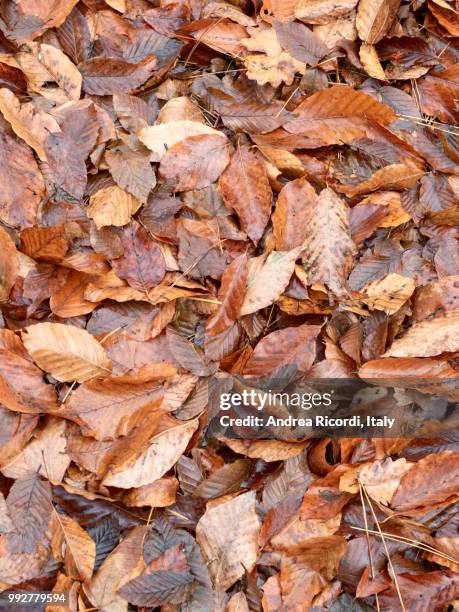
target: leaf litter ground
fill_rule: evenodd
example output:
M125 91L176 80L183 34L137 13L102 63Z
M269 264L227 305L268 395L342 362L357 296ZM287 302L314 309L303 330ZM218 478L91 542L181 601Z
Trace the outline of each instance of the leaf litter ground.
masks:
M446 0L259 0L255 1L15 0L0 7L0 298L3 306L0 334L0 580L2 608L15 593L67 592L66 604L36 604L34 610L173 611L456 610L459 604L459 449L457 421L451 420L446 434L432 429L422 437L241 440L207 435L210 384L227 376L276 377L290 368L307 378L380 379L396 381L391 406L426 405L434 393L444 411L448 400L457 402L459 331L458 195L459 191L459 65L457 5Z

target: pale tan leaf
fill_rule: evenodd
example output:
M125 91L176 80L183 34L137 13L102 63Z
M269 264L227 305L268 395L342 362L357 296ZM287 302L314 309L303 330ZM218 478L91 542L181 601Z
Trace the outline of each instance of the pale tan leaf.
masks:
M148 448L143 452L133 465L117 473L108 473L102 483L107 486L114 486L127 489L147 485L162 477L178 460L187 447L188 443L198 426L198 420L191 420L171 428L153 437Z
M388 456L384 461L376 461L370 465L364 466L359 474L359 478L366 490L369 496L377 502L386 505L390 504L393 495L400 483L401 478L411 469L414 464L410 464L403 458L394 461Z
M59 126L55 120L51 115L40 111L36 111L32 103L27 103L21 104L18 98L9 90L5 88L0 88L0 111L8 122L11 124L13 131L33 149L41 160L46 160L45 142L49 134L55 134L60 132Z
M142 143L155 154L155 161L160 161L162 158L172 146L191 136L195 136L205 134L211 134L223 137L222 133L201 122L186 120L177 120L146 127L139 131L138 136Z
M71 100L79 100L81 92L82 76L76 67L68 57L57 48L51 45L43 44L39 44L37 59L44 65L55 81L68 97Z
M308 211L308 228L309 232L304 242L303 260L308 274L308 283L324 283L337 295L342 295L345 291L345 281L352 267L356 248L350 236L347 204L330 188L325 188L316 200L309 202Z
M255 26L256 24L255 20L244 13L243 13L241 9L226 2L215 1L211 1L204 6L203 13L203 17L208 18L214 17L221 18L227 18L243 26Z
M123 503L128 506L135 507L149 506L150 507L164 507L169 506L175 503L179 484L178 480L174 477L164 477L150 484L128 491L123 497Z
M83 580L85 582L91 579L94 567L96 552L96 546L94 541L89 535L75 520L70 517L56 512L56 523L62 531L66 545L65 557L67 566L74 578ZM73 564L77 572L73 573ZM69 563L66 561L69 556Z
M386 80L386 76L383 68L380 61L374 45L362 43L359 51L360 60L367 74L373 78L380 80Z
M183 121L190 121L194 123L198 122L199 123L205 124L205 117L198 105L189 98L185 96L179 96L167 101L160 111L157 118L157 124L172 123Z
M260 528L260 523L256 510L256 494L254 490L213 506L209 507L199 521L196 528L196 537L204 556L207 560L209 571L217 587L226 590L247 572L250 572L256 561L258 554L258 535Z
M263 26L259 26L246 29L251 37L240 41L250 51L256 51L260 54L249 54L244 58L244 62L247 69L247 77L256 80L259 85L263 85L270 83L273 87L277 87L283 82L289 85L293 82L295 74L299 73L303 74L306 68L306 63L296 59L286 51L280 45L274 28Z
M51 417L42 423L34 438L25 446L23 450L6 465L1 468L2 473L9 478L23 478L35 474L37 470L53 484L60 484L70 463L70 458L66 453L66 420Z
M85 592L92 603L101 611L128 612L128 603L118 592L121 587L130 580L141 573L145 566L142 553L143 545L146 534L146 526L142 525L134 528L110 554L105 560L89 585L85 585Z
M349 13L356 7L358 0L299 0L295 8L295 17L303 22L313 24L324 24L335 21L337 17L345 16Z
M121 13L124 13L126 10L126 0L105 0L105 1L108 5L116 10Z
M25 347L32 358L39 367L61 382L72 381L82 382L100 376L107 375L111 370L111 363L101 345L86 330L70 325L45 322L27 327L21 334Z
M383 356L386 357L428 357L438 355L444 352L454 352L459 350L459 310L454 310L432 319L428 319L415 323L399 338L395 340L389 349Z
M400 4L400 0L360 0L358 6L356 22L359 37L365 42L372 44L379 42L386 34L396 16L398 8Z
M135 197L117 185L111 185L111 186L103 188L96 192L90 199L90 204L87 209L88 216L93 219L95 224L98 229L111 225L119 227L126 225L130 221L133 214L140 208L141 204Z
M364 286L362 290L360 299L367 304L370 310L380 310L389 314L393 314L398 311L401 307L412 295L416 287L414 279L393 273L390 273L382 279L371 282Z
M301 252L302 246L290 251L274 251L270 253L266 260L264 255L249 260L249 267L246 293L244 299L240 312L240 316L253 313L272 304L282 293L287 285L293 273L295 267L295 263Z
M253 440L253 441L225 438L223 442L235 452L251 458L261 459L267 462L278 461L282 461L300 454L308 444L303 442L288 442L280 440Z
M14 525L9 514L7 505L6 504L4 495L0 491L0 534L6 533L14 531Z

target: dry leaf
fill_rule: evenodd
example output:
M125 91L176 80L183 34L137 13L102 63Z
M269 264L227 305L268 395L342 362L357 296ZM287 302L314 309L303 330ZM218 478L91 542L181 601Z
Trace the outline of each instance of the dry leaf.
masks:
M131 466L116 473L108 473L103 481L106 486L114 486L127 489L149 485L160 478L173 466L184 451L191 437L199 425L196 421L189 421L171 428L153 437L148 447Z
M369 496L377 502L385 505L389 505L393 495L400 483L401 478L414 466L410 464L403 458L393 461L389 457L381 462L375 462L362 468L359 473L359 479Z
M245 38L240 42L250 51L258 51L258 54L250 54L245 56L244 60L247 70L247 74L248 78L256 80L259 85L263 85L270 83L273 87L277 87L283 82L290 85L294 79L295 73L304 73L306 66L305 61L300 61L284 50L279 42L274 28L257 26L253 28L246 28L250 38Z
M90 204L87 209L88 216L93 219L95 224L98 229L111 225L120 227L126 225L130 221L132 216L139 208L141 204L135 197L117 185L114 185L100 189L90 199Z
M390 273L381 280L374 281L364 286L361 292L361 300L366 303L371 310L375 309L384 311L388 314L393 314L398 311L401 307L411 296L415 290L416 284L412 278L401 276L394 273Z
M242 306L241 305L240 316L253 313L272 304L281 294L287 285L293 273L296 261L300 255L303 247L299 247L290 251L274 251L266 258L262 256L249 260L248 276L247 281L247 288Z
M111 370L111 363L101 345L86 331L71 325L66 325L58 323L39 323L27 328L22 334L24 344L31 357L43 370L48 372L55 378L63 382L68 381L74 381L81 382L109 374Z
M442 316L416 323L405 332L401 337L396 339L384 356L389 357L428 357L440 354L444 352L454 352L459 350L459 311L455 310L446 313Z
M257 541L260 524L255 508L255 492L248 492L227 501L222 501L217 505L208 508L196 527L197 540L205 557L208 561L208 568L216 585L225 590L231 586L244 575L245 571L250 571L256 560L258 553L258 546ZM228 522L230 516L238 517L237 521Z
M309 231L303 244L303 259L310 284L319 282L324 283L337 295L342 295L345 291L345 280L352 267L356 248L350 236L348 210L344 201L334 192L329 188L322 190L317 199L309 201L307 223Z
M271 211L272 193L264 165L246 145L238 145L236 150L227 169L221 176L219 184L223 198L228 207L235 211L241 221L242 227L256 245L260 239L268 220Z

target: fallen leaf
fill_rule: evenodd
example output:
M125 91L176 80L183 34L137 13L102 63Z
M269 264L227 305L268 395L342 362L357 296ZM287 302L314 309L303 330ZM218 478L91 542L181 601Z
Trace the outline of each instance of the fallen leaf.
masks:
M266 259L263 255L249 260L248 265L248 269L247 288L241 308L240 312L240 316L253 313L272 304L281 294L287 285L294 271L296 261L300 255L303 247L299 247L290 251L273 251Z
M416 323L411 327L399 338L395 339L391 346L384 355L386 357L428 357L438 355L444 352L453 352L458 350L459 344L459 333L458 328L459 312L455 310L446 313L442 316Z
M119 488L129 489L133 487L140 487L152 483L160 478L173 466L184 451L198 425L196 420L180 424L165 431L152 438L148 447L130 467L116 473L108 473L102 482L107 486L115 486Z
M362 468L359 473L359 479L369 496L377 502L385 505L389 505L395 491L399 485L401 479L413 466L413 464L408 464L404 458L393 461L389 458L381 462L375 462Z
M196 528L196 537L203 553L208 562L209 571L216 585L225 590L231 586L244 575L245 571L250 571L256 560L258 553L257 541L260 524L255 508L255 492L248 492L209 508L201 518ZM228 522L228 516L239 516L239 521Z
M24 344L31 357L43 370L47 371L55 378L61 381L75 381L82 382L111 373L111 363L101 345L86 331L71 325L66 325L58 323L38 323L27 328L22 334Z
M135 197L117 185L114 185L100 189L90 199L90 204L87 209L87 214L94 222L98 229L107 226L123 226L129 223L133 214L138 210L141 204Z
M201 122L189 120L174 120L152 126L145 127L139 131L138 136L141 142L155 154L156 161L160 161L169 150L175 145L192 136L211 135L222 137L221 132Z
M380 0L360 0L358 5L356 22L357 30L361 39L365 42L372 45L380 41L385 35L389 29L396 14L400 4L399 0L390 0L390 2L383 2Z
M264 165L248 147L243 145L238 145L225 172L221 176L219 184L223 198L228 207L235 211L241 221L242 227L256 245L259 241L267 224L271 210L272 198L272 193Z
M332 189L328 188L320 192L319 197L309 202L307 223L309 232L303 244L303 252L302 256L308 276L309 283L323 282L337 295L342 295L345 291L345 281L352 267L356 248L350 236L348 210L344 201ZM325 224L322 219L326 219Z
M172 146L162 158L159 168L159 174L167 186L175 191L185 191L204 188L218 179L230 161L231 146L227 139L221 135L207 134L203 134L195 136L190 136Z
M279 42L278 37L274 28L257 26L253 28L249 27L247 31L251 38L242 38L241 43L250 51L257 51L262 53L245 55L244 61L247 69L247 74L248 78L256 80L259 85L263 85L270 83L273 87L277 87L283 82L289 85L293 82L295 73L304 73L306 66L305 61L300 61L284 50ZM306 44L306 38L304 34L301 38L303 46ZM313 34L311 33L309 42L312 43L313 38ZM318 43L316 49L321 47Z

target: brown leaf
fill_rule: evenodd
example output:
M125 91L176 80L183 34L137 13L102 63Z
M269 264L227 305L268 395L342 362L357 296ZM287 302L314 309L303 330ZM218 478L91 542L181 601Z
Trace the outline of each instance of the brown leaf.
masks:
M296 18L306 23L317 24L325 24L333 21L337 17L348 15L356 6L359 0L320 0L313 2L309 0L299 0L296 4L294 12Z
M90 199L90 204L87 209L88 216L92 218L98 230L106 226L123 226L129 223L133 214L140 208L141 202L132 195L117 185L112 185L101 189L94 194ZM125 165L125 170L129 172Z
M60 484L70 463L70 458L66 453L66 421L51 417L43 422L39 430L35 432L34 437L24 448L21 452L17 455L2 469L2 473L10 478L25 478L38 472L54 484Z
M297 327L286 328L270 333L257 344L253 353L245 365L244 370L245 375L263 376L268 374L274 376L279 369L289 365L295 366L298 371L306 373L312 365L316 356L316 339L321 330L320 326L304 324Z
M453 124L457 123L459 116L454 100L458 98L459 92L459 69L457 64L441 72L429 74L419 84L419 90L422 97L424 112L430 115L438 117L442 121Z
M308 275L308 280L311 284L319 282L325 283L336 295L342 295L345 291L345 281L352 267L356 248L350 236L348 210L344 201L328 187L320 193L317 199L310 201L308 209L308 226L309 232L303 244L303 259Z
M85 587L86 594L97 607L115 612L128 612L128 603L117 591L132 578L141 573L145 565L142 554L142 548L146 533L146 526L139 526L132 529L122 541L105 560L89 585Z
M31 226L36 222L37 212L41 199L44 195L45 189L43 178L31 151L27 145L3 132L0 137L0 176L1 186L0 195L1 199L0 218L3 222L11 226L23 228ZM15 176L15 180L10 180L11 176Z
M160 175L168 187L176 191L185 191L195 189L201 189L209 185L218 179L230 161L231 144L222 135L206 134L188 137L172 146L162 158L159 168Z
M416 463L409 472L404 475L391 500L391 506L399 512L406 512L422 506L427 506L443 502L450 497L457 495L459 474L459 452L446 451L445 452L429 455Z
M295 263L302 250L302 246L290 251L273 251L266 259L264 255L248 260L248 270L247 287L242 306L239 314L241 316L253 313L272 304L281 294L287 286L295 268Z
M105 156L111 175L119 187L127 191L133 196L142 204L146 202L150 191L156 186L156 178L154 172L148 159L145 155L126 149L119 148L106 151Z
M66 325L58 323L38 323L38 324L27 327L22 336L25 347L32 358L42 369L48 372L55 378L61 381L76 381L81 382L105 375L111 371L111 363L101 345L86 331L71 325Z
M160 248L143 227L133 220L123 231L122 238L122 242L124 253L121 257L113 260L113 269L120 278L125 279L132 288L145 292L159 284L164 277L166 270L164 258Z
M70 100L79 100L81 91L82 77L79 71L76 67L64 53L54 46L46 44L40 44L38 48L38 59L45 67L59 86Z
M400 592L406 608L411 610L424 609L440 610L445 607L448 603L456 599L459 592L459 582L456 574L449 572L434 571L419 575L408 573L398 574L397 578L398 588ZM389 609L399 605L400 599L395 586L392 586L390 590L385 591L379 595L382 609Z
M142 382L126 379L118 382L115 377L106 379L90 381L82 384L71 394L62 412L66 417L78 423L86 435L94 436L98 440L103 440L125 435L135 426L141 422L145 415L155 411L162 398L162 393L157 380Z
M277 39L284 50L297 60L312 65L317 64L319 60L328 54L328 47L310 29L303 25L295 22L287 22L283 23L276 20L273 25L276 33Z
M54 516L56 528L61 530L67 547L65 555L66 565L71 576L77 579L81 579L86 582L89 581L92 576L96 554L96 545L94 541L84 529L74 520L70 517L56 512ZM75 566L76 572L72 571Z
M134 90L145 82L151 75L157 64L157 60L155 56L146 56L137 63L131 63L122 59L114 58L94 57L83 62L78 66L83 77L83 89L87 94L102 95L108 95L126 92L128 93Z
M380 0L360 0L358 6L356 22L357 29L360 37L363 41L372 45L378 42L385 36L391 25L395 17L400 4L399 0L391 0L387 3Z
M1 248L0 263L0 303L7 301L11 290L17 278L19 270L19 266L18 253L15 245L9 234L0 226L0 244Z
M250 472L251 463L243 459L239 459L231 463L226 464L214 472L207 478L199 483L193 491L193 495L203 498L207 500L223 496L238 491L242 482L246 479Z
M128 491L123 497L123 503L128 506L139 507L143 506L158 507L164 507L172 505L176 501L176 497L179 484L178 480L174 477L165 477L139 488Z
M208 508L196 527L196 537L203 553L208 562L208 567L216 585L225 590L231 586L244 575L245 571L250 571L255 563L258 552L257 540L260 523L255 510L255 492L248 492ZM230 522L227 519L232 516L237 516L239 520Z
M177 425L153 437L148 447L131 466L116 473L108 473L102 482L107 486L114 486L125 489L135 488L150 484L162 477L177 461L186 448L190 439L197 428L199 423L195 420L177 424Z
M221 303L216 312L207 319L206 326L206 333L210 336L215 336L225 331L236 321L243 303L248 271L247 266L248 262L246 254L242 254L228 266L222 276L222 282L218 294L218 298Z
M296 118L284 124L286 130L294 134L305 134L312 142L313 146L318 146L347 143L356 138L371 136L371 131L368 119L385 126L396 118L392 110L361 91L356 91L349 87L337 85L329 89L315 93L299 105L295 110Z
M60 263L68 250L68 240L65 230L62 226L44 227L36 226L24 229L21 233L21 251L25 253L37 261L41 261L53 263Z
M10 330L2 329L0 333L0 385L2 404L11 410L31 414L49 411L56 407L56 396L53 387L44 383L42 373L33 363L18 336Z
M252 151L246 145L238 145L237 149L233 155L230 164L219 180L219 184L222 195L226 205L236 212L241 222L242 227L256 245L262 236L271 212L272 193L264 165Z
M308 224L309 219L308 208L312 206L317 199L317 196L313 188L305 178L299 178L286 184L279 194L275 210L272 216L273 230L277 250L290 250L302 245L307 235L309 227Z
M59 126L52 116L44 112L36 111L31 103L21 104L18 98L9 90L5 88L0 88L0 111L11 126L17 136L26 142L37 154L40 159L46 160L45 143L49 135L61 132Z

